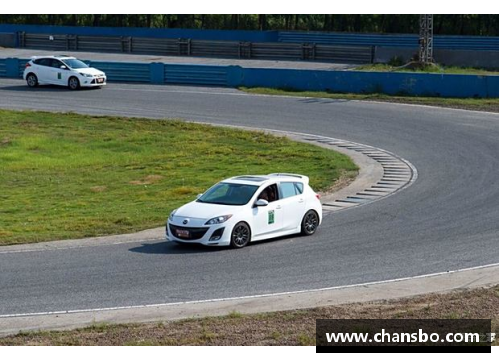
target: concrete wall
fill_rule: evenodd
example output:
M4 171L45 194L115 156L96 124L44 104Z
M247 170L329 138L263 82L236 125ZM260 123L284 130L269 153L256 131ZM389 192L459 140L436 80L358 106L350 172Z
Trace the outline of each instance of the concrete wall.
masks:
M16 46L16 34L14 33L4 33L0 32L0 47L11 47L11 48Z
M498 76L452 75L446 74L378 72L340 71L318 71L275 69L254 69L248 68L243 70L240 85L251 87L287 88L300 90L323 91L346 93L380 93L394 95L434 96L447 97L498 97Z
M436 62L440 64L449 66L472 67L491 69L499 69L499 51L482 51L450 49L434 49L434 57ZM404 61L409 61L413 56L418 54L418 48L394 47L375 47L374 58L374 63L385 63L395 56L403 58Z
M486 97L499 98L499 76L460 75L417 73L342 71L325 71L286 69L243 68L238 66L216 66L152 63L148 64L140 63L129 63L99 62L94 64L106 72L110 81L133 81L160 84L195 84L239 87L237 86L278 88L302 90L340 92L344 93L381 93L395 95L433 96L450 97ZM26 60L10 58L0 60L0 75L17 78L22 74L23 66Z

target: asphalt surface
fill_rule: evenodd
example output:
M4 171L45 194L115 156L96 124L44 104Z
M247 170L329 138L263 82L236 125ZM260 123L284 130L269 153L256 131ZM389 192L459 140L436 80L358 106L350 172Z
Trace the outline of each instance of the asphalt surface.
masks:
M99 90L73 92L57 88L28 89L21 80L0 80L0 108L42 110L152 117L164 117L303 132L340 138L386 149L408 160L417 168L419 177L412 186L395 195L368 205L332 214L313 237L293 237L255 244L241 250L215 249L179 246L159 241L50 251L0 254L0 315L124 306L243 296L337 286L407 277L496 263L499 257L498 220L499 185L498 114L493 114L395 104L248 95L232 89L114 84Z

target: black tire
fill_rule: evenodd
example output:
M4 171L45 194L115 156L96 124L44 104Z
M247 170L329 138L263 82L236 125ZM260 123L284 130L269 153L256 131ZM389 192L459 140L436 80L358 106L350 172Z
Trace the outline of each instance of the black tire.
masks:
M230 246L233 248L242 248L244 247L250 242L251 238L251 232L250 228L247 223L243 222L240 222L235 225L231 234L231 239Z
M37 76L33 73L29 73L26 78L27 85L31 88L37 87L38 85L38 81Z
M312 235L316 232L317 228L319 225L319 217L317 213L313 210L309 210L304 216L301 225L301 232L302 234L307 236Z
M70 90L76 90L80 88L80 83L78 79L79 78L74 77L70 77L68 81L68 86Z

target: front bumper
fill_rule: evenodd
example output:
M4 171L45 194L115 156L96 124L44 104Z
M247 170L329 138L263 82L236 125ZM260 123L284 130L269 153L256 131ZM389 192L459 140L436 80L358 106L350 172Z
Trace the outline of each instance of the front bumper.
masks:
M171 241L179 243L194 244L200 244L214 246L226 246L230 244L231 228L224 224L209 225L205 225L202 227L186 227L182 225L177 225L167 221L165 233L167 241ZM189 236L185 236L187 231Z
M80 79L80 86L83 87L99 87L103 86L107 84L107 77L105 76L103 77L92 77L94 78L87 77L83 77L83 79ZM99 82L98 79L102 79L102 82Z

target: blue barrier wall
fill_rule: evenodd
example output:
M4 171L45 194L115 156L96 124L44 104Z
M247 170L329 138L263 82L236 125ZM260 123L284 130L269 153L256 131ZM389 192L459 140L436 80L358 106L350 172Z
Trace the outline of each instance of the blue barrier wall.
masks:
M30 25L20 25L0 24L0 32L9 33L24 32L28 33L51 34L87 35L100 36L125 36L155 38L185 38L201 40L241 41L256 42L278 42L278 31L242 31L208 30L186 29L145 28L117 27L82 27L60 26Z
M345 93L381 93L395 95L437 96L446 97L498 97L499 76L485 76L467 75L391 72L330 71L319 71L276 69L262 69L250 68L243 71L243 78L240 84L247 87L259 87L282 88L317 91L318 90Z
M330 32L298 32L276 31L248 31L177 29L100 27L80 27L33 25L20 25L0 24L0 33L13 33L20 32L48 34L92 35L101 36L124 36L158 38L186 38L203 40L266 42L279 42L308 43L361 46L381 46L418 48L418 36L414 34L373 34ZM499 37L435 35L434 40L434 48L441 49L484 50L499 51Z
M0 59L0 77L7 77L8 75L6 68L6 59Z
M181 64L102 62L91 62L92 65L106 72L109 81L127 81L160 84L180 84L199 85L261 87L293 89L298 90L325 91L348 93L382 93L394 95L439 96L446 97L484 97L499 98L499 76L491 76L394 72L331 71L283 69L245 68L237 66L214 66ZM21 77L26 60L12 58L0 59L0 76L16 78Z

